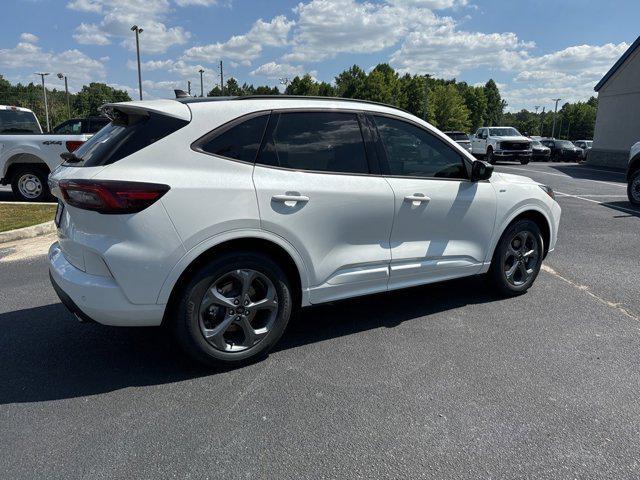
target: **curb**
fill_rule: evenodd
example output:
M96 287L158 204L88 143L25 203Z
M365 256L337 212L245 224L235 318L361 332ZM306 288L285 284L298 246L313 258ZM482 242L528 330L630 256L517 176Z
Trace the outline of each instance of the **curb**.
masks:
M31 226L4 232L0 232L0 244L4 243L28 238L32 238L50 233L55 232L56 228L53 221L51 221Z

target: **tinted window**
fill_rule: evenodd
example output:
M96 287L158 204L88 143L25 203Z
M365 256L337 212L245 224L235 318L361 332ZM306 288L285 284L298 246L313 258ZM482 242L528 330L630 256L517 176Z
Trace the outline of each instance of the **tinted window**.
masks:
M297 112L280 114L272 134L263 151L259 163L294 169L346 173L369 173L364 144L358 120L356 114L335 112Z
M81 134L81 120L70 120L61 124L54 128L53 133L60 134Z
M156 114L147 115L132 115L128 116L122 115L102 129L74 152L81 161L73 164L75 166L97 166L111 164L152 144L186 125L187 121Z
M40 127L38 125L35 116L32 112L28 112L15 110L8 110L2 109L0 112L0 133L7 134L18 134L41 133Z
M386 117L375 116L376 125L387 155L389 171L389 175L448 178L466 178L467 174L461 156L454 150L432 134L410 123Z
M266 114L246 120L224 131L213 138L204 142L200 147L203 151L220 156L253 163L255 160L269 116L270 115Z
M521 136L520 131L519 133L516 129L509 127L502 127L500 128L490 128L489 131L491 136Z
M448 136L454 140L459 141L468 141L470 137L466 134L462 132L446 132L447 136Z

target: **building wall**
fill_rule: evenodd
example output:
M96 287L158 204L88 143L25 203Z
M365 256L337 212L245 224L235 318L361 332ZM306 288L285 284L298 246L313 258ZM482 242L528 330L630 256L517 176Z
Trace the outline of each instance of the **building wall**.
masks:
M628 161L629 149L635 142L640 141L640 48L635 51L599 91L598 98L598 109L594 137L594 143L587 160L587 164L622 168L626 168Z

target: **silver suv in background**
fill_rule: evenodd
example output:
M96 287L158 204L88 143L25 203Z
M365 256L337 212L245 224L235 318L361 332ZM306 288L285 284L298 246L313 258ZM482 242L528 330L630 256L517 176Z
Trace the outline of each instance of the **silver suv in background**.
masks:
M452 139L461 146L468 151L471 152L472 149L470 136L466 133L459 131L444 131L443 133Z

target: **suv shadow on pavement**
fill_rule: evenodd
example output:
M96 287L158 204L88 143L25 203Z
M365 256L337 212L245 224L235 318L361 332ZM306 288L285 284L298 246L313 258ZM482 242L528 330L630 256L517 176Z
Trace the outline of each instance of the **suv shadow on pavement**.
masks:
M564 174L576 179L596 180L601 181L624 184L626 185L627 182L624 171L620 170L600 168L592 168L586 165L576 164L556 164L552 165L549 165L549 167L556 170L560 173Z
M78 325L61 303L1 314L0 361L0 404L34 402L72 398L98 394L134 386L160 385L221 373L226 370L208 370L194 363L180 351L162 328L114 328L96 324ZM284 350L378 328L392 328L411 320L429 322L429 315L472 304L486 303L498 300L484 284L483 277L479 276L432 285L348 300L306 309L292 321L274 353Z

